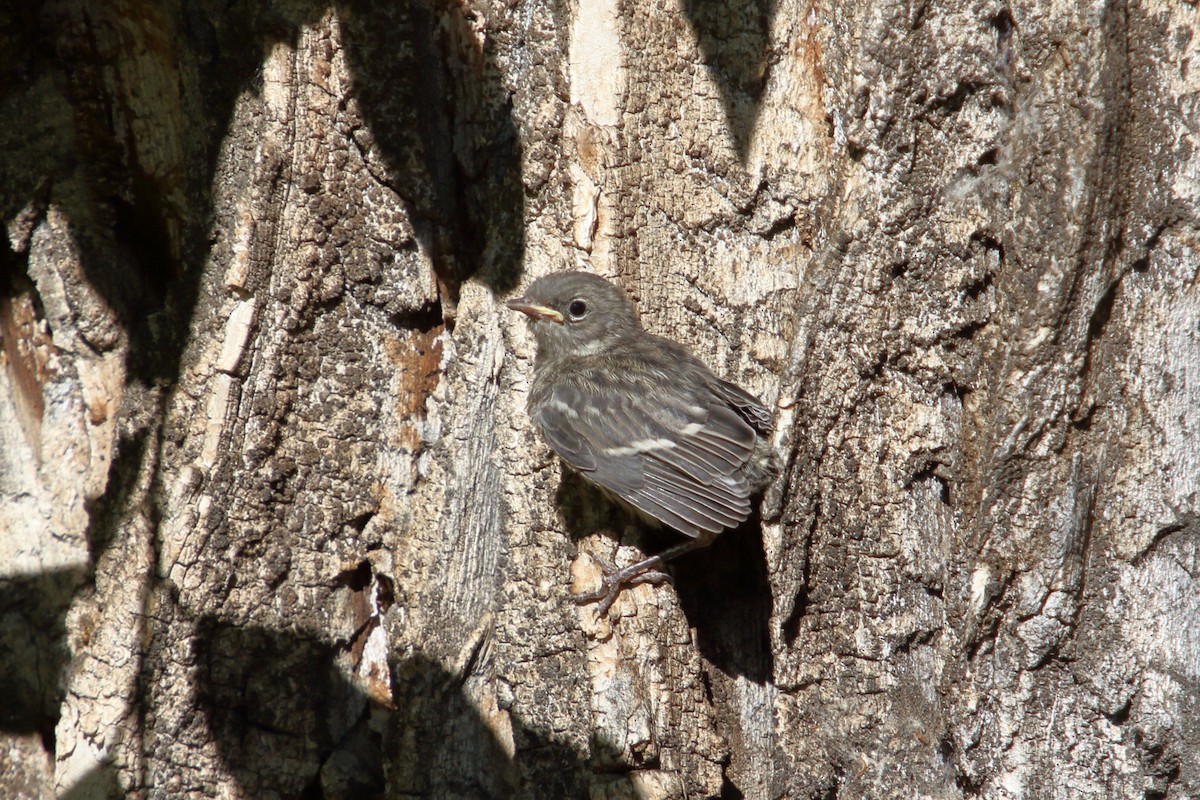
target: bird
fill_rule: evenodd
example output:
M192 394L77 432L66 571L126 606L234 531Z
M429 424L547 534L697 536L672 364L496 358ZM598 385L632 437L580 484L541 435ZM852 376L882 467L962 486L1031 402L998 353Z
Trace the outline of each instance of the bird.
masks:
M662 570L668 560L710 544L724 530L735 527L751 516L751 497L772 480L774 470L771 444L772 415L757 397L719 376L681 344L645 331L634 306L622 288L589 271L563 271L541 277L530 283L523 296L507 301L507 307L527 315L537 346L526 409L535 427L562 461L586 480L654 524L664 525L688 537L685 541L618 571L602 563L604 575L598 590L572 595L578 603L599 603L598 613L604 615L624 587L670 579Z

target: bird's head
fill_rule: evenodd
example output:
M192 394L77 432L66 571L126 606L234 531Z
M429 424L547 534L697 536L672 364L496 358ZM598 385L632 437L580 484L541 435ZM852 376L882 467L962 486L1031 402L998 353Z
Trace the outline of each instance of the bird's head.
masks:
M564 357L576 357L603 353L627 337L636 335L642 330L636 312L623 290L594 274L576 271L555 273L537 279L529 286L524 296L507 302L507 306L528 315L538 346L538 360L548 362Z

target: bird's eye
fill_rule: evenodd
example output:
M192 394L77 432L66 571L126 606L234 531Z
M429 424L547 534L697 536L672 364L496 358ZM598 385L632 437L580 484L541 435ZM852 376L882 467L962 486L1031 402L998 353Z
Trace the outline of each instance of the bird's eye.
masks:
M586 302L577 298L576 300L571 301L567 309L569 314L572 318L577 320L582 318L588 313L588 306Z

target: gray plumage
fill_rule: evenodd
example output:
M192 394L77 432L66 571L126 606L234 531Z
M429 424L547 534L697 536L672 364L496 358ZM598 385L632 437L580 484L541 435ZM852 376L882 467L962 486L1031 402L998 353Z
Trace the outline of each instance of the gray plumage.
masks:
M567 271L536 279L524 296L508 305L529 315L538 346L528 410L539 431L562 460L588 479L648 516L704 544L725 528L735 527L751 514L750 496L769 476L769 447L765 438L771 427L771 415L756 397L714 375L705 365L677 343L643 331L634 308L621 289L593 274Z

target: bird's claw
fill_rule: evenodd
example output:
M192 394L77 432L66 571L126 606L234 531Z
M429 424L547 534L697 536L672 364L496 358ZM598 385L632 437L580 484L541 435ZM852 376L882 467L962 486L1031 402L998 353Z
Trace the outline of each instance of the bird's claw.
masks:
M673 583L671 576L663 571L653 568L654 565L642 562L620 569L615 569L609 564L593 556L593 560L601 567L603 574L599 588L594 591L572 594L571 599L579 605L599 603L596 610L597 616L605 615L623 589L646 583L660 584L664 583Z

